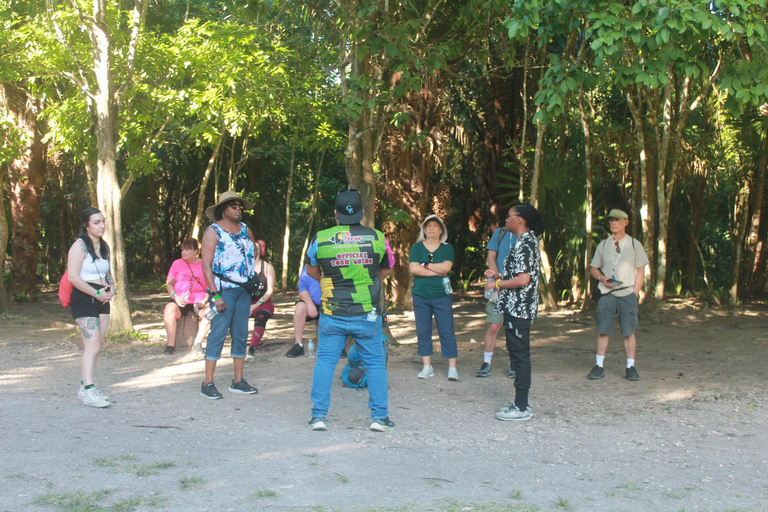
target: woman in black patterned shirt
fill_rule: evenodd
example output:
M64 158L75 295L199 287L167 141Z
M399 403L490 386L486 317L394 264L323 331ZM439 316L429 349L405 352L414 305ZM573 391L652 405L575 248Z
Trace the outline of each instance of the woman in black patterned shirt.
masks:
M537 316L538 306L538 288L540 257L538 239L544 231L546 226L538 211L531 204L520 203L510 208L506 221L506 229L517 236L517 241L505 260L502 273L494 275L495 281L487 281L486 289L493 287L500 290L496 311L504 314L504 325L511 366L516 369L515 386L516 391L515 400L510 406L500 409L496 414L497 419L505 421L522 421L530 419L533 415L528 399L531 380L530 339L530 325Z

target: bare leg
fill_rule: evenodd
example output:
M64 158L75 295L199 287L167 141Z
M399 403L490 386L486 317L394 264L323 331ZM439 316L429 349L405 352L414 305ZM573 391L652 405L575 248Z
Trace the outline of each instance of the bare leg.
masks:
M84 350L81 363L81 378L85 387L93 384L93 380L94 372L100 348L102 335L101 334L99 318L91 317L84 317L75 319L80 329L83 342Z
M484 352L493 352L495 348L497 340L498 333L500 330L502 324L498 324L490 323L485 335L484 342Z
M206 308L204 308L199 314L200 320L197 335L194 342L194 345L201 345L204 338L206 338L210 331L210 321L205 318Z
M596 353L597 355L604 356L606 353L609 342L610 336L608 335L598 334Z
M624 338L625 349L628 359L635 359L636 351L636 338L635 333L631 335Z
M296 304L293 318L293 322L295 334L295 343L298 344L303 345L302 341L303 333L306 325L307 309L307 305L302 301Z
M240 382L243 378L244 358L233 358L234 374L234 379L235 383Z
M450 369L451 368L456 368L457 364L457 358L449 358L448 360Z
M426 367L432 366L431 365L431 356L424 356L422 357L423 361L423 365Z
M215 369L218 361L205 359L205 380L204 384L206 385L213 382Z
M174 303L168 302L165 307L163 319L167 335L167 345L172 347L175 346L175 338L177 325L177 321L181 318L181 312L178 306Z

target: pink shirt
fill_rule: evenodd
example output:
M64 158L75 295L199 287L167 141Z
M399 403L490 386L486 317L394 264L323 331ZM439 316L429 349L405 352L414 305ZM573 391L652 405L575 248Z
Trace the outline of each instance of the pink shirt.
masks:
M175 291L178 295L182 295L189 290L190 294L187 303L196 303L204 300L206 296L204 275L202 269L202 261L189 264L182 259L177 259L172 264L168 274L167 281L175 280L173 287ZM190 274L190 267L192 271Z

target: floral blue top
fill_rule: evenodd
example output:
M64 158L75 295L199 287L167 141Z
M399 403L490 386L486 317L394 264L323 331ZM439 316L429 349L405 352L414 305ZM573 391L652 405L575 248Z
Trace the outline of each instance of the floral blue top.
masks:
M240 231L236 234L232 234L220 227L216 222L210 226L217 232L217 242L212 265L212 273L222 275L234 281L242 283L247 282L254 272L255 258L254 245L248 235L248 228L244 223L240 223ZM234 288L238 285L216 278L218 290Z

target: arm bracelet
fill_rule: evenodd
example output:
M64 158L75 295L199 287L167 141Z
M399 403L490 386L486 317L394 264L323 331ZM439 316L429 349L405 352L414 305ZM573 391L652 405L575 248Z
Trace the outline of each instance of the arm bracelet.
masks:
M495 287L497 290L500 289L499 283L503 280L501 279L497 279L495 285Z

